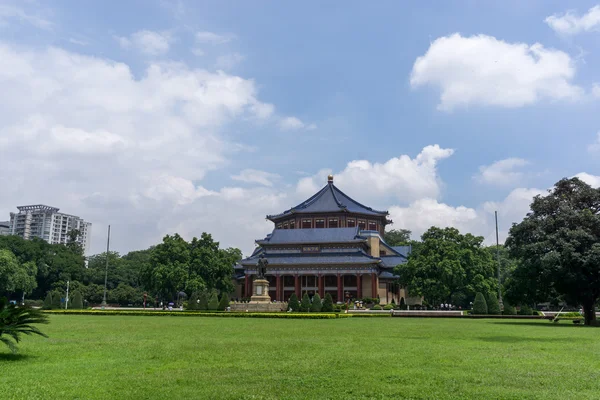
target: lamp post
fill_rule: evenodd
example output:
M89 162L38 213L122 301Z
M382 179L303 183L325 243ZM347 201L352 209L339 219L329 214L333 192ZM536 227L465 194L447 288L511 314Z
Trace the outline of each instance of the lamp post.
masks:
M107 249L106 254L105 278L104 286L103 299L101 304L101 308L104 309L107 305L106 299L107 287L107 275L109 260L109 253L110 233L110 225L108 225Z
M65 303L65 310L68 309L69 293L69 280L67 280L66 296Z

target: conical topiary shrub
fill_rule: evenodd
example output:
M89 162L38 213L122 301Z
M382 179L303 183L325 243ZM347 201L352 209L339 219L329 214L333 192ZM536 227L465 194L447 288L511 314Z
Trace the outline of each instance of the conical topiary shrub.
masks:
M218 309L219 305L219 301L216 293L213 293L210 298L209 302L208 303L208 310L213 311L219 310Z
M302 298L302 300L300 304L300 311L303 312L309 312L310 310L311 304L310 299L307 292L306 294L306 291Z
M73 293L73 297L72 300L69 305L69 308L74 309L83 309L83 299L81 294L78 290Z
M297 297L295 293L292 293L288 302L288 307L294 312L298 312L300 309L300 304Z
M323 301L321 311L324 312L333 312L333 303L331 295L328 293L326 293Z
M46 309L52 309L52 304L53 304L52 300L52 296L51 292L48 292L46 297L44 301L43 308Z
M208 310L208 304L209 300L208 297L208 293L204 292L200 292L199 297L198 295L199 300L197 308L199 310L205 311Z
M318 293L316 293L313 298L310 311L313 312L320 312L322 308L322 304L321 299Z
M405 310L407 309L407 305L406 305L404 297L401 297L399 306L400 310Z
M193 292L189 300L188 300L186 309L189 310L194 310L198 309L199 304L198 303L198 296L197 292Z
M485 298L481 292L478 292L475 297L475 299L473 305L472 314L479 315L484 315L488 314L488 309L487 304Z
M52 308L55 309L60 309L62 308L61 299L61 295L60 293L55 291L55 292L52 293Z
M223 293L219 302L218 309L222 311L226 310L229 305L229 297L227 293Z
M501 312L498 300L495 294L493 293L492 293L488 296L487 305L488 314L493 315L499 315L502 313Z
M517 313L517 312L514 306L505 303L504 306L503 315L516 315Z

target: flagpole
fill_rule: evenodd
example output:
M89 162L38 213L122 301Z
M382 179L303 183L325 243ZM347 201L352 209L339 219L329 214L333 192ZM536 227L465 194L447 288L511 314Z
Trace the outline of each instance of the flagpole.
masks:
M110 225L108 225L108 226L107 248L106 255L105 276L103 300L101 304L101 308L104 309L107 305L106 301L107 285L107 275L109 260L109 254L110 234Z

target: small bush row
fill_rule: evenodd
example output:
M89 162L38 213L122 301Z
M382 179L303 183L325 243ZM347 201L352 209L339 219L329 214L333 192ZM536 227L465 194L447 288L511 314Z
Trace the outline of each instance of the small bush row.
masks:
M45 313L54 314L83 315L113 315L117 316L121 315L136 316L167 316L190 317L214 317L237 318L267 318L300 319L330 319L354 317L358 315L334 313L265 313L225 312L192 312L180 311L176 312L150 311L129 311L107 310L46 310Z

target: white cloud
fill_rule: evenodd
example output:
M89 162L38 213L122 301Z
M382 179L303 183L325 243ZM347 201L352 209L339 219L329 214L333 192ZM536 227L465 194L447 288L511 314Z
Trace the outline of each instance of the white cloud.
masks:
M222 35L211 32L203 31L196 33L195 38L198 43L203 43L215 45L228 43L234 39L234 35L230 34Z
M89 43L86 41L80 40L73 38L69 38L68 42L82 46L87 46Z
M600 131L599 131L596 136L596 141L588 146L588 151L593 153L598 152L600 152Z
M252 169L244 169L237 175L230 176L232 179L244 182L251 183L255 183L269 187L273 186L273 181L278 179L281 177L277 174L271 173L263 171Z
M575 176L591 186L595 188L599 188L600 186L600 176L597 176L593 175L583 172L576 174Z
M544 21L556 32L565 35L573 35L585 32L600 31L600 5L596 5L588 10L585 14L579 16L575 12L570 10L562 14L557 14L547 17Z
M600 83L594 83L592 87L592 94L595 98L596 97L600 98Z
M357 160L349 162L343 171L334 174L335 184L345 189L349 194L367 200L376 200L380 201L385 197L391 197L395 199L408 202L423 198L436 198L440 195L441 183L436 170L438 162L452 155L454 151L453 149L444 149L437 145L431 145L425 147L413 160L407 154L389 160L384 163L372 163L367 160ZM297 186L297 192L305 195L310 194L317 188L323 185L330 170L322 170L315 176L301 179Z
M2 167L0 171L0 210L7 212L25 203L45 203L59 207L66 212L79 215L94 223L91 251L101 251L106 223L113 223L116 250L142 248L160 240L175 217L212 202L240 206L244 199L232 200L232 191L210 190L199 184L207 172L222 167L239 151L246 151L246 146L224 139L223 127L234 121L270 118L275 107L259 100L256 84L251 80L221 72L193 69L181 63L152 63L136 78L126 64L79 54L57 48L29 49L0 42L0 91L12 95L0 97L0 155ZM186 228L198 235L204 230L224 233L228 228L203 224ZM184 218L177 223L187 224ZM252 236L246 238L252 244Z
M297 117L286 117L279 120L279 125L280 129L285 130L298 130L303 129L310 130L314 130L318 127L314 123L306 124Z
M192 54L193 54L200 57L201 55L202 57L205 53L202 49L198 48L193 48L192 50Z
M244 60L244 56L238 53L232 53L224 55L217 57L215 66L219 69L223 69L227 70L233 68Z
M533 104L543 99L556 100L573 100L579 98L583 93L581 88L571 83L575 73L574 62L568 54L561 51L546 48L540 44L508 43L490 36L482 35L464 37L457 33L436 39L430 46L426 54L417 58L412 69L410 82L413 87L428 85L439 87L441 93L439 110L451 111L456 108L474 105L484 105L506 107L519 107Z
M20 22L24 22L34 26L40 29L49 30L53 28L54 24L43 16L37 14L33 14L28 12L22 8L13 6L8 4L0 4L0 26L8 24L12 20L17 20Z
M155 56L167 53L170 47L170 44L173 40L171 34L164 32L156 32L147 30L144 30L133 33L130 37L117 37L120 46L127 49L132 47L145 54Z
M509 158L503 160L497 161L490 165L480 167L480 172L477 178L479 181L487 184L497 185L501 186L514 184L519 182L523 177L523 172L515 170L529 164L529 162L523 159L517 158Z

